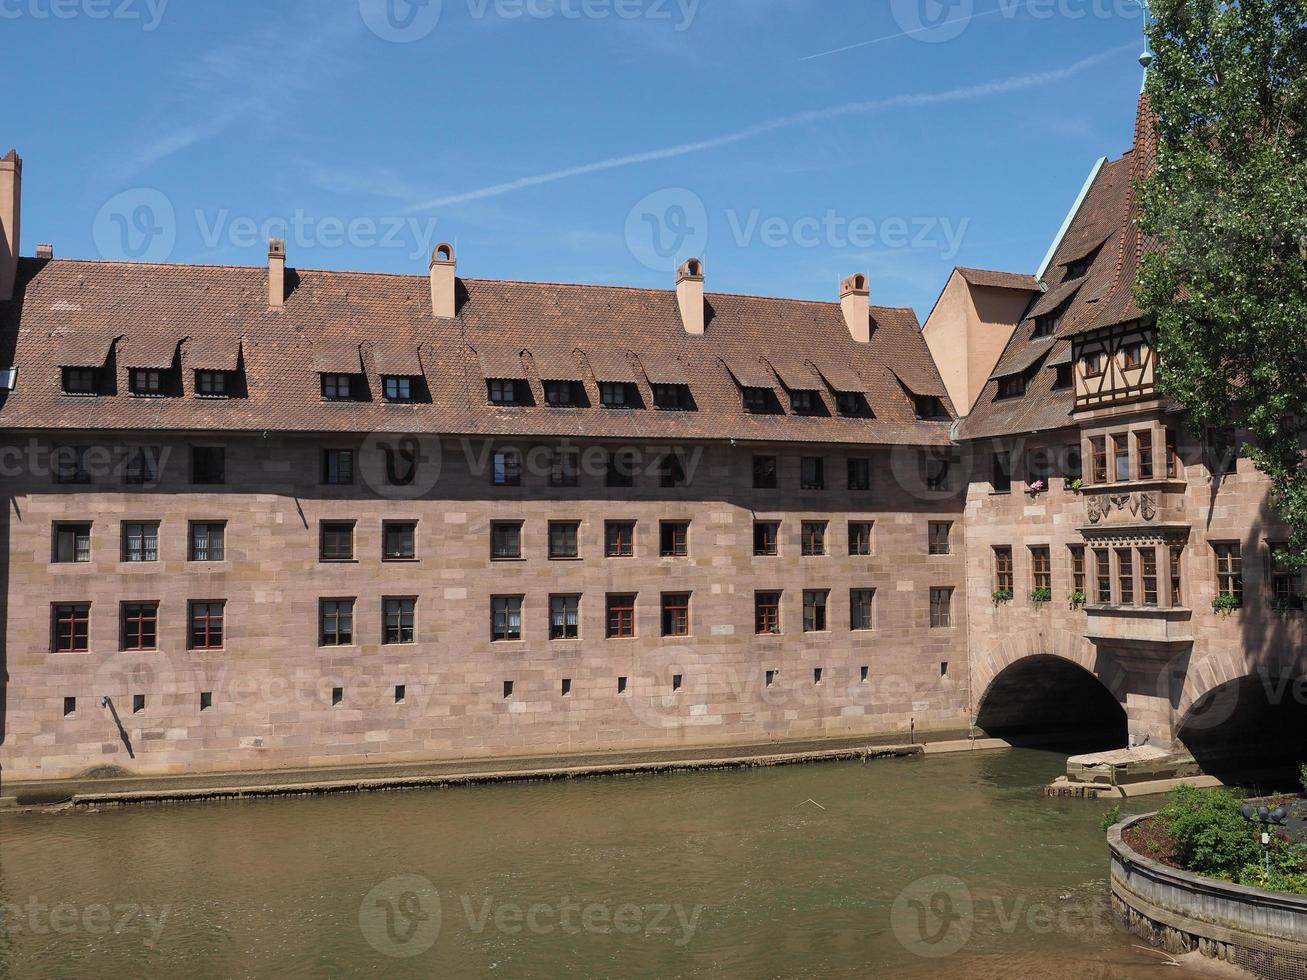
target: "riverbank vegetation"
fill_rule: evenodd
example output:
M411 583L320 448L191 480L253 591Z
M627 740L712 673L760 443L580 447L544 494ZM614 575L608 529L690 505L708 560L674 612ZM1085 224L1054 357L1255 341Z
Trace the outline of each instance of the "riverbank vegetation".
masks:
M1262 825L1245 818L1241 811L1243 800L1228 789L1205 790L1184 784L1169 792L1162 808L1156 814L1128 828L1122 835L1124 842L1136 852L1168 866L1220 880L1268 890L1307 895L1307 845L1290 839L1282 830L1271 828L1268 863L1260 839Z

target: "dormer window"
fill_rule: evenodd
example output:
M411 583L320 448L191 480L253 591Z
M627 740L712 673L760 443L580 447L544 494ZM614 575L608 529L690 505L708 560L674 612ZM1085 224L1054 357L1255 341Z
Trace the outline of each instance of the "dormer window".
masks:
M822 413L823 406L816 392L809 390L796 390L790 392L791 408L794 414L810 416Z
M871 417L872 413L865 396L862 392L838 392L837 397L837 405L840 416L852 418L862 418Z
M1101 245L1087 255L1066 263L1066 273L1063 282L1082 278L1087 274L1102 247Z
M491 379L487 381L489 399L492 404L509 406L524 404L528 401L525 381L510 379Z
M384 376L382 382L385 401L389 403L409 403L414 401L414 390L413 379L408 376Z
M201 397L219 398L228 397L231 387L228 371L198 370L195 376L195 390L197 395Z
M1026 391L1026 380L1024 375L1010 375L999 379L998 386L998 399L1022 397Z
M600 382L601 403L604 408L621 409L639 407L639 395L635 384L623 382Z
M654 384L652 387L655 409L669 411L695 411L695 405L688 385L682 384Z
M1060 326L1070 305L1064 302L1052 311L1036 316L1032 338L1038 338L1052 336Z
M64 394L75 395L94 395L98 393L98 372L95 368L66 367L62 368L62 389Z
M744 411L749 414L779 414L780 408L773 389L754 387L743 387L742 392Z
M330 401L350 401L353 396L353 384L354 376L349 374L327 373L321 373L321 392L323 399Z
M1052 386L1054 390L1061 390L1071 387L1072 383L1072 366L1069 362L1056 365L1055 370L1055 378Z
M587 400L584 393L584 388L578 381L544 381L545 402L548 406L560 408L585 407Z
M938 396L926 395L914 395L913 398L916 417L921 420L932 420L946 417L941 400Z
M162 372L157 369L133 369L129 372L130 388L133 395L144 396L160 396L163 392Z

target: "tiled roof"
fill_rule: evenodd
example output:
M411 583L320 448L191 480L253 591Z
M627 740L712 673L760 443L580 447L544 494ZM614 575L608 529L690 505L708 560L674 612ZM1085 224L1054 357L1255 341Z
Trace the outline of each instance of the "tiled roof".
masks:
M961 427L962 438L982 438L1007 433L1039 431L1069 425L1074 399L1072 388L1053 389L1057 365L1070 362L1072 335L1138 319L1144 315L1133 302L1133 285L1139 259L1147 245L1136 224L1133 183L1152 163L1156 142L1146 96L1141 96L1136 126L1136 147L1101 168L1055 253L1046 274L1049 289L1037 297L1013 333L990 378ZM998 399L998 378L1033 369L1024 397ZM1066 311L1053 337L1034 338L1036 318L1066 304ZM1068 264L1093 257L1086 274L1067 280Z
M962 267L957 267L957 271L971 285L1023 290L1034 290L1038 288L1037 282L1033 276L1022 274L991 270L984 270Z
M911 400L887 368L892 366L916 394L943 394L944 389L911 309L872 307L871 342L861 345L850 338L839 304L708 293L708 327L703 337L685 334L673 290L459 279L460 305L456 320L433 319L427 277L296 270L283 309L268 309L264 267L199 266L22 259L16 300L0 306L0 365L18 365L17 386L0 400L0 424L10 429L353 432L418 431L473 435L742 440L886 444L947 442L948 423L916 420ZM825 378L864 390L875 419L842 419L826 390L828 416L748 415L726 365L748 365L752 380L773 388L780 383L763 359L802 376L819 377L804 361L813 361ZM555 380L635 380L647 407L652 404L647 382L690 383L697 412L601 409L593 389L589 408L545 408L538 381L547 373ZM182 397L138 398L127 393L126 370L172 362L175 354L186 389ZM75 398L62 393L59 367L107 365L115 369L118 394ZM193 397L193 369L233 369L240 359L245 371L249 397L226 400ZM321 398L317 371L365 373L372 401L328 403ZM396 406L381 401L380 374L421 372L431 399L427 404ZM487 404L486 377L521 377L532 383L536 406L503 408Z

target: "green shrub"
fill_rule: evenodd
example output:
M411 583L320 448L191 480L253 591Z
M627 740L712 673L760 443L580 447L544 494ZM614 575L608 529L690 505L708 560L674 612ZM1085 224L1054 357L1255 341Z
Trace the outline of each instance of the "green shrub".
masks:
M1160 814L1175 845L1175 858L1181 866L1193 872L1227 880L1236 880L1249 865L1260 865L1262 857L1258 828L1241 815L1241 802L1226 789L1202 790L1187 784L1170 791Z
M1011 589L1002 588L993 591L991 597L994 603L997 604L1011 601L1013 598L1013 593Z
M1307 763L1305 763L1300 766L1300 781L1304 789L1307 790Z
M1228 613L1241 608L1242 603L1240 597L1236 595L1227 593L1219 593L1212 600L1212 609L1217 612Z
M1032 590L1029 595L1030 601L1034 604L1041 605L1052 600L1052 592L1050 588L1037 588Z
M1119 805L1115 805L1105 812L1101 820L1101 826L1104 833L1121 820L1121 811Z
M1072 593L1069 600L1072 608L1077 608L1085 604L1086 600L1085 592L1078 590Z

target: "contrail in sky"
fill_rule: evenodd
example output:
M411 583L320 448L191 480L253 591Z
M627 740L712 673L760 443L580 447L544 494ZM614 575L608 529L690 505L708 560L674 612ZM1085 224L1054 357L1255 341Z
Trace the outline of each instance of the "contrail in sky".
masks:
M698 153L742 142L766 134L804 124L852 115L872 113L896 108L917 107L976 100L1034 88L1065 80L1124 51L1134 49L1138 42L1133 40L1060 68L931 93L903 94L870 101L856 102L779 117L707 139L650 150L555 170L421 202L406 209L412 211L434 209L498 196L520 190L589 174Z

